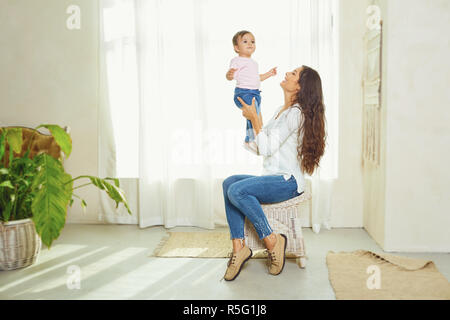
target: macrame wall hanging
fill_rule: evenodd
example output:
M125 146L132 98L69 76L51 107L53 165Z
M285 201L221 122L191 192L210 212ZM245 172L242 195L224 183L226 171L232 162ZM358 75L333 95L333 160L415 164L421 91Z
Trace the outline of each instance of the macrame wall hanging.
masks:
M364 37L364 63L363 86L363 166L369 163L375 166L379 166L380 162L380 140L381 118L381 83L382 61L382 23L379 6L374 5L370 5L367 10L369 17L367 21L367 31Z

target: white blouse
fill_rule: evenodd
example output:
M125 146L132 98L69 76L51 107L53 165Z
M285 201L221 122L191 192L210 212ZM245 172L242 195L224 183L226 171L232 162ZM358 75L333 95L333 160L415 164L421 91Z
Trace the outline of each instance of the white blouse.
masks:
M297 159L298 133L301 123L303 119L299 104L296 104L283 111L277 119L275 118L284 106L277 109L274 115L268 123L261 130L255 139L258 155L263 155L263 168L262 175L282 175L286 181L293 175L295 177L298 186L297 190L299 194L304 191L306 186L304 177L300 167L300 163ZM302 133L299 140L302 141L303 135Z

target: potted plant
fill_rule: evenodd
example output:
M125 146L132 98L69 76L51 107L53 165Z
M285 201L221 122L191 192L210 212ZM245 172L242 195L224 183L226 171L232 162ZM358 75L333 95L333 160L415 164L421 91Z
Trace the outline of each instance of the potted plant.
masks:
M57 125L41 125L33 129L33 133L27 145L23 145L23 128L12 127L0 128L0 270L10 270L27 266L35 262L40 251L41 241L50 249L52 242L58 238L65 224L68 206L72 206L75 197L80 199L84 211L87 202L74 193L76 189L92 185L106 192L111 199L115 201L117 208L120 202L125 206L129 214L132 214L123 191L120 189L119 180L115 178L102 178L86 175L79 176L74 178L64 170L62 157L56 157L44 152L38 152L32 157L30 153L35 136L39 134L38 129L45 128L49 130L52 137L66 158L70 156L72 149L71 137L64 129ZM82 178L89 182L75 186Z

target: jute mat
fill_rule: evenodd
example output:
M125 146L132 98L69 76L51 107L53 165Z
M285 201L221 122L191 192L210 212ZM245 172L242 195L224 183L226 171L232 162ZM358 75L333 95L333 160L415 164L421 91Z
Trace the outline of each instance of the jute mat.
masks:
M351 300L355 299L364 300L428 300L433 299L450 300L450 283L438 270L433 262L428 260L415 259L383 253L375 253L363 250L337 253L329 251L326 258L329 274L329 278L337 299Z
M204 232L169 232L161 241L151 256L170 258L182 257L203 258L227 258L229 253L232 251L232 243L230 239L230 233L222 231L218 232L206 231ZM253 258L267 258L267 253L263 250L253 251ZM296 258L290 254L286 254L286 258Z

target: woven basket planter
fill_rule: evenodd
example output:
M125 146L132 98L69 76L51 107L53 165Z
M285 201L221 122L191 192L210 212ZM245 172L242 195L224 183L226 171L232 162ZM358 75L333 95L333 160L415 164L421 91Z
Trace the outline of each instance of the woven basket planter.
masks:
M287 237L286 256L292 256L296 257L299 267L304 268L306 265L306 257L305 248L302 231L302 225L299 212L299 205L312 199L310 193L303 193L303 194L295 198L283 202L271 204L262 204L261 206L268 221L274 232L285 234ZM260 240L254 227L250 221L246 218L244 228L245 242L253 251L265 249L264 241Z
M31 219L23 219L9 222L0 222L0 270L5 271L26 267L36 262L41 248L41 240L35 229L35 225Z

